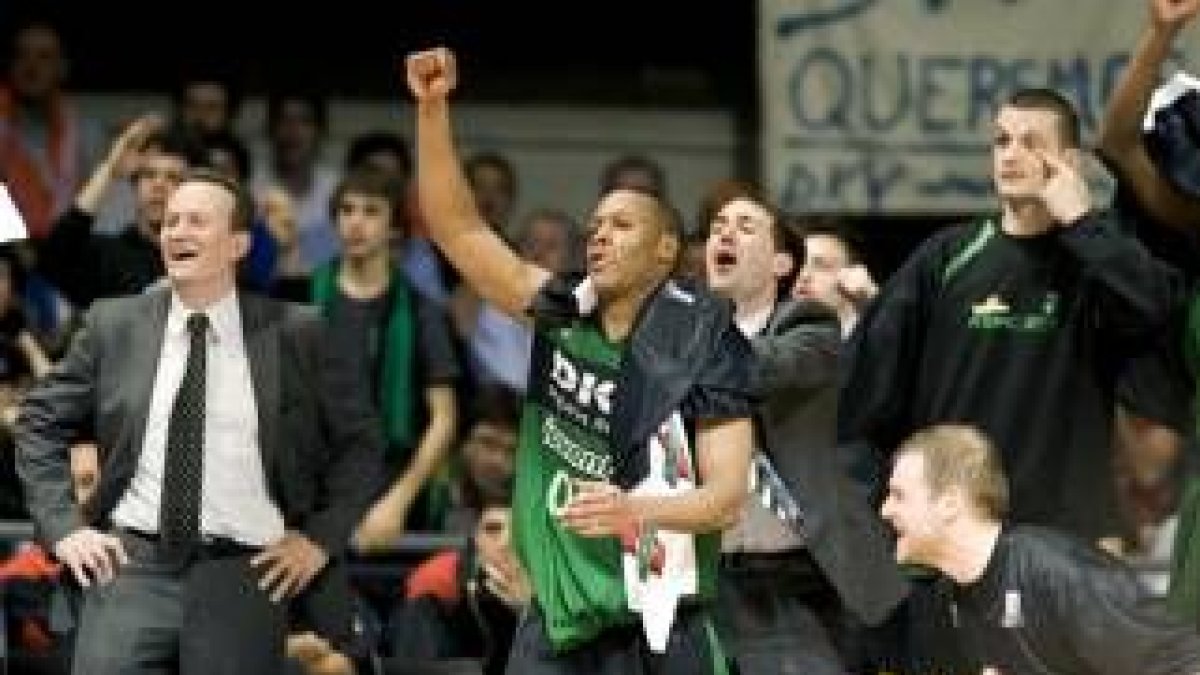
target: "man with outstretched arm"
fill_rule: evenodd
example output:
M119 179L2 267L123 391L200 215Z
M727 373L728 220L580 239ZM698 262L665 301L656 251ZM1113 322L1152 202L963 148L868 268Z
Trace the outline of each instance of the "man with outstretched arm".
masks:
M535 326L529 390L522 415L513 510L516 548L534 586L535 604L516 636L508 672L539 675L545 673L723 673L726 669L706 611L714 593L720 529L734 521L745 496L752 436L748 390L750 349L732 322L728 305L707 294L687 290L668 280L680 247L679 225L671 207L656 195L622 188L601 196L588 225L585 280L575 286L519 259L484 221L475 205L453 144L448 98L457 80L453 54L440 48L411 55L407 61L407 83L416 100L417 192L431 238L484 300Z

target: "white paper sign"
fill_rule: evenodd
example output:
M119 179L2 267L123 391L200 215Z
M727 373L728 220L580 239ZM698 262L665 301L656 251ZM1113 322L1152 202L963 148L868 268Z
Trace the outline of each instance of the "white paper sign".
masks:
M763 118L762 172L782 206L788 210L865 213L959 213L995 209L990 172L991 120L998 105L1018 88L1048 87L1063 93L1079 110L1086 142L1091 140L1113 89L1147 20L1146 0L759 0L759 56ZM1176 40L1172 68L1194 66L1200 58L1200 43L1189 31Z
M28 234L24 219L19 212L9 193L6 185L0 183L0 244L28 239Z

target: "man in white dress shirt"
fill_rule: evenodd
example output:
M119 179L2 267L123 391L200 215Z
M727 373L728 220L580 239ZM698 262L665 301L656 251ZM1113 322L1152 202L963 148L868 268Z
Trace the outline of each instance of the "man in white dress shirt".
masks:
M375 494L370 478L378 475L382 441L365 399L340 374L333 357L324 348L318 319L302 309L237 292L235 267L249 245L250 198L240 188L215 174L200 172L185 180L170 199L160 239L169 285L146 294L96 303L63 362L25 399L17 425L19 470L40 536L85 589L74 665L75 673L271 673L281 669L289 600L306 599L309 613L340 619L321 631L333 639L349 638L347 602L330 563L341 556L352 530ZM102 469L94 510L98 522L84 522L71 498L67 441L88 424L94 424Z

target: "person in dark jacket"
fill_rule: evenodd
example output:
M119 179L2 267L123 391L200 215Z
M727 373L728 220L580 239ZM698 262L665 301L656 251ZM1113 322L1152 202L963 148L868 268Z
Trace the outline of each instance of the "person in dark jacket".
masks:
M890 279L864 313L852 335L838 413L839 450L860 480L882 487L886 455L914 430L944 421L974 424L994 439L1011 483L1012 522L1060 527L1095 541L1113 542L1121 531L1112 472L1112 433L1119 366L1129 355L1143 349L1169 322L1182 296L1178 273L1156 259L1121 227L1114 213L1095 209L1082 170L1079 121L1070 103L1055 91L1035 89L1018 91L1001 106L994 122L992 169L1001 212L971 225L940 231L923 244ZM915 672L939 671L938 654L954 647L925 620L943 613L924 606L923 584L917 583L906 607L906 668Z
M1178 275L1122 230L1111 213L1095 209L1080 170L1079 124L1069 102L1050 90L1027 90L1015 94L997 115L993 159L994 176L1002 213L966 227L943 230L922 245L888 282L864 314L850 342L851 360L843 385L839 419L839 439L883 455L916 429L945 420L974 423L995 439L1011 482L1014 521L1059 526L1095 540L1118 533L1110 460L1117 364L1164 329L1182 296Z
M106 158L99 164L77 196L72 207L58 219L50 234L37 248L39 271L76 309L85 310L95 299L138 294L163 277L165 269L158 247L158 233L163 221L167 200L189 169L205 165L203 148L187 135L164 130L160 119L149 114L136 120L115 140ZM136 220L116 237L93 232L97 211L110 188L126 173L131 177L136 197Z
M714 292L733 301L735 322L752 344L759 428L755 494L748 496L741 521L723 535L720 617L731 639L731 653L741 672L761 674L799 672L828 675L852 672L851 659L839 649L847 642L848 608L864 623L879 623L901 599L903 587L890 557L884 530L867 502L851 485L837 464L834 442L841 333L835 309L813 299L792 300L787 297L801 242L787 230L778 213L753 186L722 183L723 198L714 200L711 220L707 222L706 277ZM778 518L783 510L773 501L783 491L799 506L797 518ZM781 482L772 488L767 471L777 474Z
M479 658L487 675L500 675L504 672L516 627L531 598L531 587L511 545L511 477L498 482L477 484L474 491L480 515L466 549L452 549L436 554L414 569L406 580L403 601L397 608L390 631L391 653L395 656L423 658Z
M1132 570L1088 541L1050 528L1004 524L1008 503L1008 487L997 450L981 432L964 425L938 425L914 434L899 447L881 513L897 532L897 561L933 567L943 576L940 590L951 599L950 619L967 663L955 672L1020 674L1025 673L1069 673L1073 675L1183 675L1200 673L1200 637L1184 620L1169 613L1160 599L1151 597Z

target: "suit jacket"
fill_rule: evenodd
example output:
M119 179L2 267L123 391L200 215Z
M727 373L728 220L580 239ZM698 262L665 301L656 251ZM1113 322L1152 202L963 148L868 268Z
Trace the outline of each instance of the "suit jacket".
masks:
M894 562L880 518L872 510L865 491L851 481L835 450L839 360L841 337L836 317L822 306L788 301L778 304L764 330L750 341L755 354L754 391L761 401L758 410L760 439L775 467L801 508L808 549L847 607L868 624L882 621L904 596L907 588Z
M362 387L352 379L326 346L319 317L307 308L239 293L245 346L258 412L259 442L270 496L282 512L288 527L302 531L335 558L344 551L354 527L378 493L383 443L380 426ZM134 296L95 302L64 360L26 395L16 425L17 467L26 491L27 503L40 537L49 547L84 524L73 498L68 445L93 423L100 454L100 479L92 512L103 525L126 490L137 467L169 308L170 291L165 287Z

